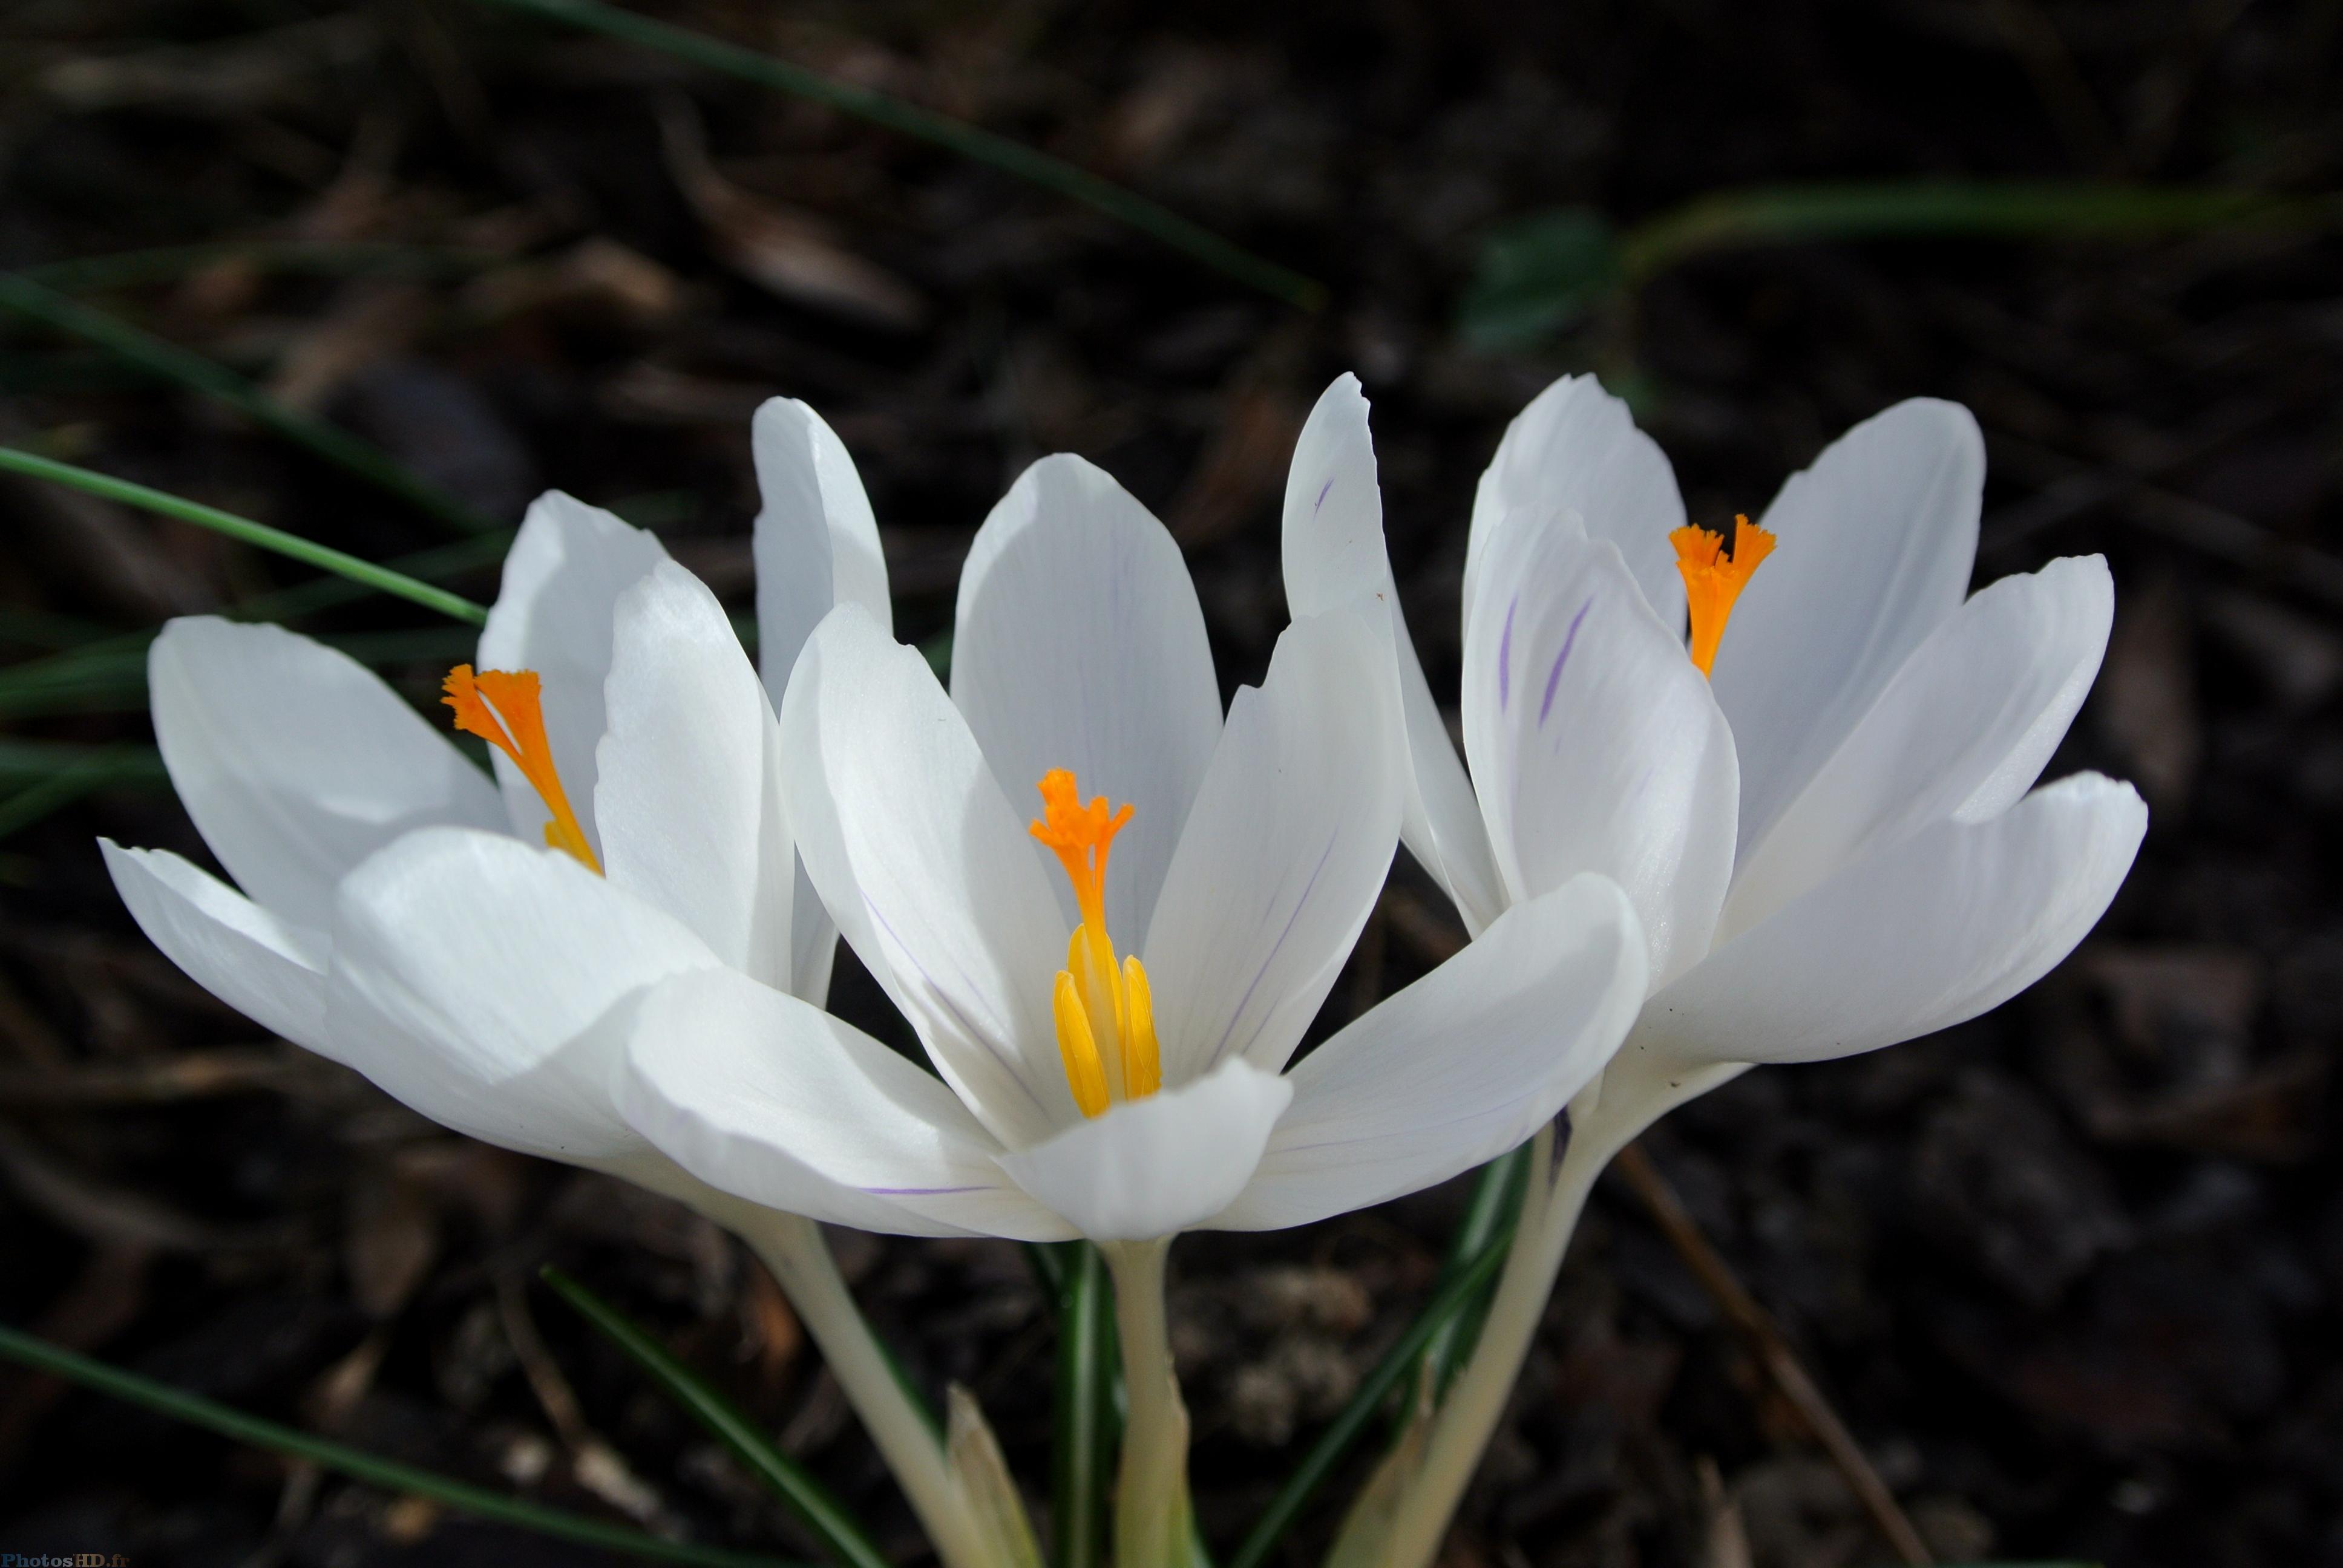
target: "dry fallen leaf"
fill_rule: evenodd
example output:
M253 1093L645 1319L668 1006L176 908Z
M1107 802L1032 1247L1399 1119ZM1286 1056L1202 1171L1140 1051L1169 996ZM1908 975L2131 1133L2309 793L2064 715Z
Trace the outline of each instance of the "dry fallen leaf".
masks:
M712 253L741 276L791 303L898 330L916 329L928 317L926 302L910 286L843 246L827 225L814 216L749 195L717 172L709 159L699 119L687 104L671 99L660 111L663 141L669 173L705 228Z
M2196 778L2202 748L2188 606L2177 580L2161 576L2120 597L2097 693L2098 718L2108 738L2126 754L2141 791L2158 813L2177 813L2184 809Z

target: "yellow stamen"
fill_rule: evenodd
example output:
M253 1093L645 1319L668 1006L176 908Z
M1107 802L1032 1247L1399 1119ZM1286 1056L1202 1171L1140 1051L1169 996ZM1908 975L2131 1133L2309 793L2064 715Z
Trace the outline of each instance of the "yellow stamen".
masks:
M1777 543L1776 536L1736 514L1735 533L1729 555L1723 536L1714 531L1689 526L1673 531L1669 537L1677 553L1677 567L1686 587L1690 622L1689 657L1705 677L1711 674L1725 629L1739 594Z
M1124 1074L1131 1099L1145 1098L1161 1089L1161 1063L1152 1019L1151 993L1143 966L1135 955L1125 957L1122 972L1130 1020L1122 1037Z
M1110 1094L1100 1054L1072 975L1061 970L1057 978L1053 997L1056 1030L1068 1081L1077 1106L1087 1119L1101 1115L1110 1107Z
M1052 1001L1060 1046L1075 1101L1085 1116L1101 1115L1113 1101L1141 1098L1158 1091L1161 1075L1145 971L1134 957L1118 965L1104 916L1104 881L1112 839L1134 815L1130 803L1112 810L1102 794L1083 804L1071 771L1053 769L1039 781L1045 814L1030 824L1032 836L1054 852L1072 884L1081 919L1069 938L1066 967L1058 975Z
M544 829L546 845L567 851L598 875L602 869L565 794L548 744L541 709L539 675L535 671L478 670L465 663L453 668L443 683L444 703L454 711L456 728L487 740L510 759L552 814Z

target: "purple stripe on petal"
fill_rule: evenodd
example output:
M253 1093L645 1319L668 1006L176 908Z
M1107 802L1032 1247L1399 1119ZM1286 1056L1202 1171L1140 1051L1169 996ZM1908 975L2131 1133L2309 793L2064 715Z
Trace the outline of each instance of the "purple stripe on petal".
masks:
M1537 723L1542 727L1550 713L1564 668L1570 656L1581 626L1592 607L1591 598L1581 608L1572 621L1560 651L1552 668L1544 689Z
M1498 679L1501 713L1506 709L1509 702L1510 682L1510 647L1515 612L1518 607L1518 594L1510 603L1501 638L1498 665Z
M1323 505L1334 483L1334 477L1330 475L1322 487L1313 504L1313 517Z
M923 1196L950 1195L991 1190L983 1185L970 1185L930 1187L863 1187L858 1190L869 1195L893 1197L898 1196Z

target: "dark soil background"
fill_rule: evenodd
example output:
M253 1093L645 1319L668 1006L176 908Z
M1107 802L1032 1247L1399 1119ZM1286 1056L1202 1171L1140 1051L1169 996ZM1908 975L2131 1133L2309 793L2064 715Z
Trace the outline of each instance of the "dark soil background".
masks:
M1947 0L1271 5L659 4L659 14L1015 136L1123 181L1330 286L1314 315L1266 300L1082 209L947 154L641 50L455 0L19 0L0 9L0 265L20 267L196 240L292 239L387 246L321 271L196 260L83 295L362 434L499 522L555 485L650 525L738 607L749 604L749 411L775 392L811 399L854 449L883 523L906 635L945 630L959 558L990 503L1035 455L1083 452L1157 510L1185 542L1228 683L1258 678L1282 616L1274 516L1291 438L1318 390L1354 368L1371 392L1394 559L1435 683L1454 681L1457 592L1472 485L1509 416L1554 374L1600 368L1674 458L1697 520L1757 508L1843 427L1907 394L1960 398L1986 426L1992 458L1980 578L2104 550L2120 582L2107 668L2052 773L2091 765L2138 780L2157 814L2139 867L2099 933L2034 993L1948 1034L1845 1063L1755 1072L1674 1117L1646 1141L1713 1239L1775 1315L1945 1561L2062 1555L2141 1565L2343 1564L2343 1231L2330 1069L2343 1031L2343 607L2342 245L2298 230L2120 244L1915 240L1751 250L1698 259L1544 351L1492 357L1458 347L1454 312L1489 226L1542 206L1591 203L1623 223L1752 181L1928 176L2158 178L2317 194L2343 161L2343 5L2249 0ZM209 1002L151 950L113 899L93 838L203 851L166 790L111 787L0 840L0 1318L176 1383L495 1486L711 1541L807 1550L776 1504L533 1279L552 1260L624 1304L770 1424L910 1562L925 1548L775 1289L719 1231L628 1189L456 1140ZM1452 1568L1712 1568L1700 1474L1715 1465L1763 1568L1855 1568L1890 1554L1629 1191L1605 1185L1451 1550ZM595 1554L468 1523L11 1372L0 1373L0 1551L120 1551L139 1566L601 1562ZM1199 1433L1198 1510L1222 1551L1426 1295L1462 1187L1292 1234L1185 1239L1173 1252L1178 1344ZM0 323L0 436L386 559L447 544L441 523L69 338ZM48 487L0 487L0 626L15 660L306 581L288 563ZM838 1237L857 1290L921 1380L973 1386L1031 1483L1046 1478L1052 1328L1016 1248ZM1325 1025L1420 972L1455 939L1448 913L1404 860ZM308 614L425 703L467 637L377 598ZM0 740L146 743L143 690L120 679L8 709ZM870 981L843 959L836 1006L900 1039ZM1312 1562L1334 1520L1322 1509L1281 1561ZM447 580L486 599L494 568Z

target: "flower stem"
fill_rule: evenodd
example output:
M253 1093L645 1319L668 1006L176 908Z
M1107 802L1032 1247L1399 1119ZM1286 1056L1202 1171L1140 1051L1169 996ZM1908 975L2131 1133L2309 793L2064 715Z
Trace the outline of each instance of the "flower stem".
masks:
M1586 1200L1612 1151L1588 1139L1573 1138L1557 1170L1552 1165L1553 1127L1541 1131L1532 1151L1531 1185L1515 1237L1477 1343L1439 1412L1423 1461L1395 1512L1381 1568L1423 1568L1433 1560L1458 1503L1504 1410Z
M737 1231L772 1272L817 1344L830 1372L906 1494L946 1568L993 1568L981 1530L950 1473L943 1446L930 1418L914 1402L855 1303L816 1224L808 1219L774 1211L757 1210L718 1216Z
M1186 1468L1189 1426L1169 1348L1164 1289L1169 1237L1147 1241L1105 1243L1101 1248L1112 1273L1128 1407L1116 1494L1115 1568L1172 1568L1184 1558L1188 1533Z

